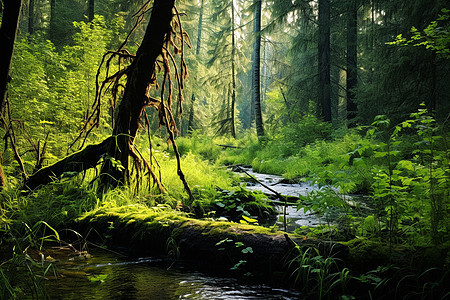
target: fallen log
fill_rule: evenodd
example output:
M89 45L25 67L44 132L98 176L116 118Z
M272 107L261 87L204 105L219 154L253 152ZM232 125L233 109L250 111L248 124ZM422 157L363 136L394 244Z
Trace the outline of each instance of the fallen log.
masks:
M277 274L289 275L288 263L295 245L316 247L324 255L331 255L345 259L348 253L348 248L338 243L292 235L259 226L210 220L201 220L189 218L178 212L153 209L135 206L101 209L91 212L78 220L72 227L81 233L94 232L100 238L108 236L107 240L96 241L123 252L128 255L144 256L167 255L179 259L193 262L198 267L212 267L217 271L243 274L250 271L255 276L268 280ZM239 270L232 269L242 261L246 263L241 263ZM94 238L93 234L88 239Z
M82 150L78 151L55 163L39 170L28 178L24 183L23 190L33 190L42 185L48 184L58 178L65 173L70 172L81 172L96 167L101 157L107 153L107 148L112 138L111 136L99 144L89 145Z

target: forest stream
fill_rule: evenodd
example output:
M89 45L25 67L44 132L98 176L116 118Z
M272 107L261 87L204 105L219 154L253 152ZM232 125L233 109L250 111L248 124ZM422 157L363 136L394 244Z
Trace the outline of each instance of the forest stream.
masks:
M167 260L159 258L145 257L133 259L99 249L93 249L88 259L83 256L61 257L62 253L54 253L55 258L61 255L54 263L59 274L58 279L51 279L46 281L45 286L49 299L148 299L243 299L299 299L301 294L294 290L280 289L261 284L246 284L234 278L216 276L212 274L206 274L194 270L182 263L171 264Z
M206 273L199 272L197 267L182 261L172 264L164 258L154 257L129 257L92 247L87 255L79 251L79 255L69 254L57 249L46 251L46 260L52 261L56 271L57 277L45 281L45 292L50 299L199 299L301 299L301 294L295 290L275 288L264 284L252 284L243 282L237 279L213 273L208 269ZM283 195L292 196L304 195L318 187L310 183L293 184L289 183L281 183L282 177L274 175L256 173L249 169L244 170L256 178L261 183L247 184L247 190L258 190L268 194L271 192L262 185L266 185ZM289 232L301 226L317 226L320 222L316 214L299 210L293 205L287 205L286 214ZM277 211L283 216L283 206L276 206ZM283 225L282 217L279 217L277 223L281 229Z
M247 183L246 188L253 191L260 191L268 195L272 195L276 196L273 192L266 188L264 185L284 196L298 197L299 195L306 196L310 192L319 188L310 182L296 183L283 183L283 177L277 175L265 174L255 172L250 168L241 168L247 173L256 178L258 182ZM320 221L316 214L310 211L306 213L303 208L297 209L296 205L287 205L286 210L287 232L292 232L297 228L304 226L316 226L320 224ZM275 207L279 215L277 222L276 222L280 229L283 229L283 219L284 206L281 204L276 204ZM278 201L283 202L283 199L276 198Z
M310 181L295 183L285 181L283 177L277 175L265 174L255 172L250 168L246 168L240 167L243 172L253 177L258 181L248 182L245 188L252 191L259 191L271 196L276 197L275 206L278 216L276 223L279 228L287 232L292 232L296 229L305 226L314 227L322 224L334 224L342 213L334 213L329 212L324 214L321 219L315 211L309 210L305 211L305 208L297 208L297 205L293 204L291 199L286 208L286 219L287 227L285 230L283 222L284 206L282 203L285 201L276 196L274 191L281 195L296 199L300 196L306 197L310 192L320 190L320 187ZM345 195L345 200L347 204L353 207L358 206L360 212L367 214L368 207L365 202L366 198L362 195ZM344 199L344 196L339 194L339 190L335 189L334 190L338 196Z

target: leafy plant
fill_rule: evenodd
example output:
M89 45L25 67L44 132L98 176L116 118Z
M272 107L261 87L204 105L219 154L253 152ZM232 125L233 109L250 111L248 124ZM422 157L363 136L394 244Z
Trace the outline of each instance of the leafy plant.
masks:
M317 248L309 246L302 247L297 244L296 243L291 253L292 257L288 262L288 267L293 269L291 275L294 279L295 283L308 295L316 297L318 299L330 298L336 291L339 287L339 294L346 294L349 281L351 279L350 272L347 268L339 269L336 261L337 260L330 256L323 256Z
M267 200L266 196L259 192L248 191L241 187L240 189L231 191L221 190L215 201L216 210L216 215L229 217L232 220L241 222L242 220L247 223L254 224L258 222L258 220L251 218L252 215L257 217L260 221L265 221L269 216L274 214L274 209Z
M235 271L240 270L238 271L243 271L247 263L247 259L241 259L235 263L237 257L244 257L253 254L253 248L249 246L245 246L245 244L241 242L233 240L229 238L226 238L216 243L216 246L221 247L217 250L226 252L228 258L233 265L229 270ZM235 251L238 250L238 253Z
M20 299L27 295L37 299L46 296L44 281L45 277L51 272L56 276L56 272L52 263L47 261L40 251L43 250L44 243L55 242L60 242L59 233L52 227L44 221L40 221L32 226L24 224L24 232L12 231L8 232L8 241L14 244L12 257L0 265L0 294L3 299ZM36 257L30 253L37 250L40 256Z

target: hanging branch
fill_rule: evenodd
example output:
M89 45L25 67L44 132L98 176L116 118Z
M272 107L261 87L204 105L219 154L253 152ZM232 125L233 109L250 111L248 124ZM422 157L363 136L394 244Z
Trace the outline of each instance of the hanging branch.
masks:
M151 152L149 163L135 146L134 142L139 129L146 125L151 149L150 123L145 112L145 107L155 107L159 112L159 125L166 126L173 146L177 161L177 172L192 203L193 197L182 171L179 152L175 140L176 125L172 109L173 83L178 89L178 104L182 107L184 81L188 75L184 55L184 42L190 47L188 35L182 28L178 11L174 7L174 0L154 0L153 8L148 9L149 1L138 11L136 25L133 30L143 21L143 15L151 10L151 17L143 40L135 56L123 49L129 36L117 51L109 51L103 57L96 78L96 97L91 107L92 111L86 114L86 121L78 137L71 146L80 141L83 146L92 130L99 126L102 106L101 100L109 90L112 94L111 109L117 111L112 136L99 144L89 146L84 149L69 156L62 161L46 168L34 175L24 183L31 189L51 181L50 177L57 178L64 172L81 171L98 166L99 159L103 158L99 179L104 187L130 183L130 173L135 175L136 189L141 186L141 173L149 176L162 192L166 190L161 182L161 171L158 177L154 170L153 160L159 165ZM164 70L161 88L161 100L155 98L150 95L150 88L159 88L157 74L160 70ZM110 75L113 59L117 59L118 70ZM123 87L123 93L120 103L116 105L116 98ZM100 77L102 67L106 70L106 75L101 82ZM175 58L175 54L180 54L179 67ZM129 166L129 158L133 158L133 166ZM122 168L116 167L120 161ZM173 81L172 76L173 68L175 72ZM122 84L126 76L126 85ZM177 112L181 115L182 109Z
M2 116L2 120L3 126L6 130L5 136L4 137L5 142L6 140L5 147L6 149L7 145L7 139L9 138L14 155L14 157L18 163L20 168L22 172L22 175L25 180L28 179L28 175L26 171L25 166L22 159L17 147L16 138L12 119L11 114L9 102L7 99L4 103L6 107L7 121L6 118Z
M184 81L187 76L187 70L184 58L184 53L183 49L185 41L184 38L185 34L181 26L178 12L175 7L178 23L176 21L174 26L172 26L172 30L170 37L167 41L165 47L163 47L162 56L163 60L164 76L162 83L160 110L160 124L165 124L169 134L169 140L171 141L177 162L177 173L180 179L183 183L185 189L188 194L190 203L191 204L194 200L191 190L185 179L184 173L181 168L181 161L179 152L175 140L174 132L177 131L175 120L171 110L172 98L172 80L170 75L171 71L170 68L169 57L175 69L175 76L178 86L178 103L181 108L182 107L183 97L182 89L183 91ZM181 53L181 68L179 74L175 60L169 50L170 45L175 49L174 54ZM169 89L167 101L168 105L166 108L164 100L166 82L168 83ZM176 43L172 38L172 34L175 35L175 39L179 38L181 46L181 51L177 50L179 49ZM178 26L180 29L180 36L173 29ZM183 109L180 109L179 114L181 115Z

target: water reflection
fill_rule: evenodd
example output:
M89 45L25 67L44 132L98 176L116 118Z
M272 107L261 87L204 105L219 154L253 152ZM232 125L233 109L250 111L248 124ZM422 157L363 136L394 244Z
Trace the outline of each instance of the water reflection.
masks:
M90 259L78 262L58 261L56 265L61 275L58 279L47 281L46 286L50 299L130 299L208 299L299 299L300 294L293 290L273 289L266 285L250 285L244 284L233 278L222 278L188 270L181 267L167 269L166 264L163 260L147 258L132 260L124 259L103 251L95 251Z

